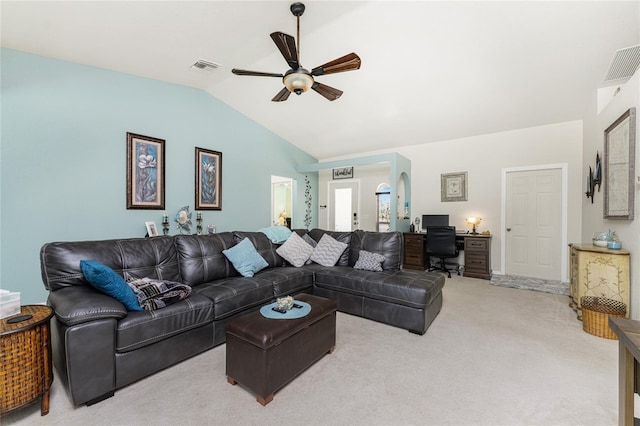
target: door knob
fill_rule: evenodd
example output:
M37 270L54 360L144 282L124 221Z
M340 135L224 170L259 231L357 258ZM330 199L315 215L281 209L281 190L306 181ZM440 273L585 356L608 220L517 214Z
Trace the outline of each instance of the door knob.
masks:
M509 227L505 229L508 231L506 232L510 232L511 230L511 228Z

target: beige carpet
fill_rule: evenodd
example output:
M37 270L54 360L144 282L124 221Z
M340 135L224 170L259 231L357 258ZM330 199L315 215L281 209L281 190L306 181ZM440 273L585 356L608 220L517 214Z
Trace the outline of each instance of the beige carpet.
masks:
M269 405L263 408L247 390L227 384L225 374L225 349L223 345L116 392L115 396L91 407L73 407L59 381L53 384L50 414L41 418L37 404L2 418L2 424L99 425L233 425L410 425L617 425L617 342L596 337L582 331L582 325L568 306L568 296L492 286L486 281L455 276L445 282L443 310L424 337L403 330L345 314L338 314L336 351L322 359L280 391Z

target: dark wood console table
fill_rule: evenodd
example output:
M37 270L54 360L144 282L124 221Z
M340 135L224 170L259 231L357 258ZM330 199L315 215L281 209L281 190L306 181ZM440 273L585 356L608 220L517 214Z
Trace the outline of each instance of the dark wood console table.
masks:
M621 426L634 426L634 387L635 381L634 366L640 359L640 321L614 317L609 317L609 325L612 331L618 336L619 342L619 413L618 424Z

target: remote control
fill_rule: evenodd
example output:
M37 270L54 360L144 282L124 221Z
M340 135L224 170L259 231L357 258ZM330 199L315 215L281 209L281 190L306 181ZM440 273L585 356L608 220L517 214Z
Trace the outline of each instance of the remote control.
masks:
M303 306L299 304L295 303L293 305L294 308L299 308L297 309L303 308Z
M278 308L279 307L272 307L272 310L278 312L282 314L285 314L286 312L286 310Z

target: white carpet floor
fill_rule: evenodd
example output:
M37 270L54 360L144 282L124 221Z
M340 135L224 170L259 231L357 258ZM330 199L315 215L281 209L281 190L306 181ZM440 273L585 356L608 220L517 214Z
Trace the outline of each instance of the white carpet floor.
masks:
M336 349L279 391L272 402L263 408L245 388L228 384L225 375L225 345L221 346L117 391L113 397L91 407L73 407L59 380L53 382L50 414L41 418L38 403L1 418L2 424L59 425L368 425L617 425L617 342L586 334L569 305L568 296L494 286L483 280L455 276L445 282L443 310L424 336L338 312Z

